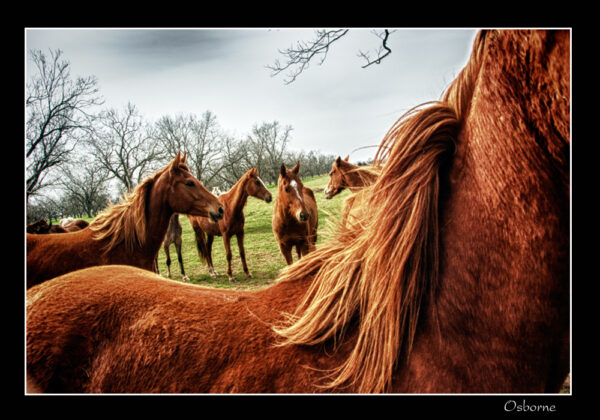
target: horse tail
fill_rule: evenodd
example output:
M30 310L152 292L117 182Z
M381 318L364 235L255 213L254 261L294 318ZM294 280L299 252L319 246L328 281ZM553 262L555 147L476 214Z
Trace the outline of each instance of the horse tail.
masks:
M194 218L194 216L188 216L191 225L194 231L195 235L196 242L198 254L200 260L206 262L208 257L208 250L205 233L202 229L198 223Z

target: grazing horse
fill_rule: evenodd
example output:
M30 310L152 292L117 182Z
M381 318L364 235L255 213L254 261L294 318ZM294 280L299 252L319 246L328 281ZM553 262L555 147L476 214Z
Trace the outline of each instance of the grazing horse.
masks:
M181 157L179 153L171 163L139 184L132 193L123 199L120 204L112 206L100 213L87 228L74 232L58 235L27 235L27 288L59 275L85 267L108 264L129 264L149 270L154 270L155 259L168 227L169 220L173 212L181 212L212 217L216 220L221 219L223 210L219 202L197 179L192 176L185 162L186 154Z
M252 278L247 266L244 245L244 226L245 222L244 209L249 196L255 197L268 203L272 201L272 196L258 175L258 168L252 168L246 172L228 192L219 194L219 199L224 208L223 218L217 223L204 217L188 216L195 233L198 252L201 259L206 260L208 265L211 277L216 277L212 259L212 244L215 236L222 236L225 248L228 267L227 274L230 282L234 281L231 264L232 256L230 241L232 237L236 236L243 269L248 278Z
M171 261L169 249L171 244L175 244L179 264L182 276L183 282L190 282L189 278L185 273L181 251L182 241L182 227L179 220L179 214L175 213L171 217L169 224L163 243L163 247L166 257L166 261L168 277L172 278L170 269ZM156 271L159 275L158 264L158 258L156 261Z
M330 179L324 191L325 196L328 200L340 193L347 188L354 192L360 191L363 187L371 185L376 179L379 172L379 168L360 167L349 162L349 155L342 159L339 157L335 160L329 173Z
M415 108L400 118L387 133L374 159L384 165L376 182L367 189L363 225L342 227L317 249L285 269L275 284L256 291L218 290L169 281L137 268L120 266L95 267L67 274L27 291L27 380L40 392L120 392L308 393L323 392L374 393L557 393L568 372L570 356L569 277L570 31L482 31L476 36L469 61L440 100Z
M278 179L278 194L274 206L272 225L273 232L288 266L293 263L292 252L293 247L296 247L298 258L306 255L315 248L317 238L318 216L316 201L312 190L304 186L299 177L300 161L289 171L283 163L280 168L280 175Z

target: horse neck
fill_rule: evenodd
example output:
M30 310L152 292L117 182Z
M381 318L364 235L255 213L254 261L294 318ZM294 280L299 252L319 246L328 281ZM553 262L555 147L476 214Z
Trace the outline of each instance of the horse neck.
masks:
M228 212L232 215L238 215L242 214L248 198L248 194L245 190L245 185L248 179L244 176L226 193L219 196L220 201L224 204Z
M344 171L344 178L348 186L351 191L355 192L360 189L369 184L372 180L372 176L366 171L357 166L352 166Z
M167 200L167 189L156 183L149 192L148 203L146 209L146 217L147 235L145 248L152 252L158 252L168 230L171 218L174 214L173 210L169 207Z
M569 204L568 199L568 135L556 128L548 128L549 118L537 115L530 104L519 106L524 101L545 102L533 93L515 97L515 91L500 82L511 76L520 81L525 76L507 75L507 67L489 57L479 77L472 104L457 141L455 158L448 175L440 205L440 245L441 253L439 290L430 317L442 341L464 341L458 344L474 353L478 347L483 351L484 341L493 339L500 351L512 352L507 343L520 343L520 362L537 368L540 372L519 372L520 376L538 377L549 369L541 363L550 363L547 358L556 354L556 341L563 340L568 331ZM473 370L487 369L473 364ZM569 68L559 78L568 77ZM469 331L467 338L461 331ZM544 358L535 358L545 353Z

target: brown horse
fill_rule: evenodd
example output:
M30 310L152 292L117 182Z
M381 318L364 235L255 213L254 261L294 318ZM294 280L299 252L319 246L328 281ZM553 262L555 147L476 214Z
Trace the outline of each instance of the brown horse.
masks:
M219 194L219 199L225 209L223 217L218 223L204 217L188 216L195 233L198 251L200 258L207 261L211 277L216 277L212 259L212 244L215 236L222 236L225 248L228 267L227 274L230 282L234 281L231 262L232 256L230 241L232 237L236 236L243 269L248 278L252 277L247 266L244 245L244 226L245 222L244 209L249 196L255 197L268 203L272 201L272 196L258 175L258 168L252 168L246 172L228 192Z
M87 228L74 232L58 235L27 235L27 288L59 275L85 267L107 264L129 264L149 270L153 270L156 256L165 235L171 215L175 212L183 212L191 214L210 216L216 220L221 218L223 210L219 202L197 179L192 176L185 162L186 154L181 157L179 153L171 163L139 184L134 191L119 204L108 208L97 216Z
M68 232L72 232L83 229L89 226L89 222L86 221L82 219L62 219L60 223L60 226Z
M345 158L338 157L332 165L332 168L329 174L330 178L328 184L324 190L325 198L330 199L337 195L347 188L354 193L345 200L342 210L342 225L346 224L351 215L351 223L359 223L362 219L361 208L363 207L356 201L362 201L366 194L362 191L364 187L371 185L375 182L381 170L381 166L362 167L352 164L348 161L349 155Z
M363 187L368 186L374 183L379 173L379 169L371 167L363 167L349 163L349 155L342 159L339 157L333 162L331 171L329 173L330 179L324 191L325 196L328 200L340 193L347 188L354 192L360 191Z
M283 163L280 168L280 175L278 181L278 194L274 206L272 225L273 232L288 266L293 263L292 252L293 247L296 247L298 258L306 255L315 248L317 238L318 216L316 201L312 190L304 186L299 177L300 161L291 170L287 170Z
M45 219L41 219L28 225L26 231L31 234L38 234L61 233L65 233L68 231L60 225L53 225L52 222L48 223Z
M43 392L274 392L517 393L557 392L569 370L569 193L570 117L570 31L483 31L476 36L471 58L439 102L416 108L402 117L387 134L375 161L385 163L376 182L370 188L362 227L344 226L318 248L288 268L274 285L255 291L215 290L169 281L136 268L114 266L90 268L59 277L27 291L27 381Z
M169 249L171 243L175 245L177 255L183 281L188 282L190 281L189 277L185 274L181 250L182 244L182 227L179 220L179 214L175 213L171 217L163 243L163 249L165 253L168 277L172 278L170 269L171 261ZM158 258L156 261L156 272L159 273L158 266Z

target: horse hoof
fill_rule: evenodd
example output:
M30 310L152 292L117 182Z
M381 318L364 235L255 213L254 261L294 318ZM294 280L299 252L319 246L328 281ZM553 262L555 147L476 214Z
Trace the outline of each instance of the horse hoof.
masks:
M229 283L235 283L236 282L234 278L232 277L229 278Z
M247 276L248 279L252 279L253 278L252 274L248 273Z
M183 281L186 282L190 282L190 280L188 276L186 275L183 276Z
M217 273L216 272L212 272L211 274L210 272L210 276L211 278L215 278L217 277Z

